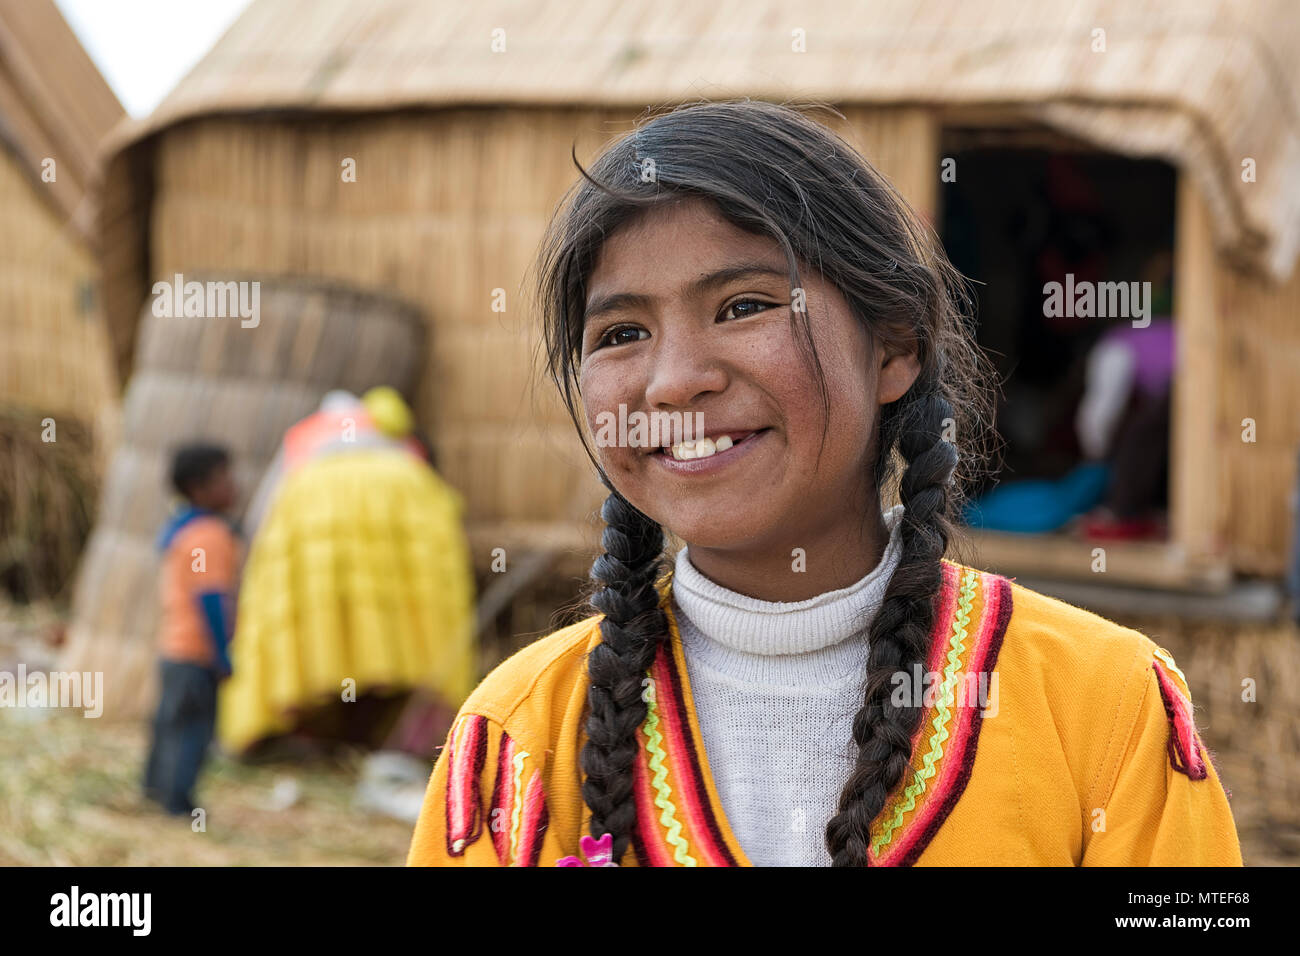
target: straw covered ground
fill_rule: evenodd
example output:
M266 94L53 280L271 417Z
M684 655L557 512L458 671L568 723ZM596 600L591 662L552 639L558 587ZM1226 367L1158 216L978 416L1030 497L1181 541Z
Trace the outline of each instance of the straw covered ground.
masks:
M206 831L195 832L188 818L171 818L143 801L138 783L149 739L145 723L87 719L78 711L4 708L0 713L0 865L217 865L403 865L412 830L411 825L353 806L361 754L353 752L338 757L249 765L217 757L205 770L196 798L206 812ZM0 602L0 670L12 670L19 659L29 668L51 668L62 615L46 606L18 609Z
M201 783L198 800L206 812L206 831L195 833L188 818L172 818L144 803L137 782L148 740L142 725L109 724L75 715L45 711L37 722L20 719L17 711L0 711L0 827L0 865L154 866L217 865L401 865L412 837L410 825L351 807L357 774L355 760L272 766L248 766L220 758L210 764ZM293 792L296 802L282 810L275 806Z

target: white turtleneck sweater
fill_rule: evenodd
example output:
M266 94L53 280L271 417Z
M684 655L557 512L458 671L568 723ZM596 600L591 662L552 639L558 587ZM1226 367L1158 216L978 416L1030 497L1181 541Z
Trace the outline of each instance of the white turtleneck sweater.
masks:
M824 832L853 764L852 721L861 704L868 658L867 631L899 560L901 504L882 515L891 537L879 565L857 583L801 602L766 602L735 593L708 580L691 564L686 546L677 553L672 592L705 753L728 823L749 859L757 866L830 866L831 860L824 844Z

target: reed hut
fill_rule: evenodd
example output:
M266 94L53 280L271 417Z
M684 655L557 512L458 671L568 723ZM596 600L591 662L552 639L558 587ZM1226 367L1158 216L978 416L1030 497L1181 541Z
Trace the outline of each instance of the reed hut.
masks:
M409 0L370 3L257 0L147 121L123 125L111 139L101 234L105 250L105 296L119 374L129 375L141 303L155 279L195 269L248 270L323 277L390 292L419 306L431 327L418 406L447 479L465 494L476 559L485 567L493 553L555 548L582 554L595 544L588 515L601 496L556 400L532 389L537 332L520 286L549 212L575 176L569 148L584 162L652 105L740 95L833 104L844 118L830 118L940 228L950 187L943 161L983 148L1073 152L1164 166L1181 352L1170 437L1169 540L1108 547L1110 579L1176 588L1226 589L1235 573L1279 576L1291 547L1287 503L1295 483L1300 399L1297 253L1300 249L1300 110L1300 27L1283 0L1207 3L1042 2L1024 7L970 2L754 3L722 19L672 1L612 14L600 0L559 0L538 13L493 0L467 7ZM976 541L987 565L1088 578L1089 554L1048 539L981 533Z
M0 588L26 599L56 594L70 574L89 525L97 460L92 444L112 429L117 407L117 381L100 303L93 206L99 174L98 141L124 117L122 108L51 0L0 0L0 461Z

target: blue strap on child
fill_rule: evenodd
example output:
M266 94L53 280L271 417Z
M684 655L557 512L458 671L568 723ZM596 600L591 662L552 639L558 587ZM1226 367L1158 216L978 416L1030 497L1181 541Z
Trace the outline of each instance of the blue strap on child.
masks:
M199 601L211 634L218 664L229 674L233 670L228 652L228 640L227 617L224 606L225 596L221 591L200 593Z

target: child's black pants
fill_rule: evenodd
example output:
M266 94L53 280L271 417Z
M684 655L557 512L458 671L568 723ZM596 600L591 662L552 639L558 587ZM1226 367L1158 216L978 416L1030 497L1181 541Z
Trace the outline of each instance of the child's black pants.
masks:
M160 663L160 699L153 725L153 737L145 772L144 790L147 796L161 804L171 814L190 814L194 807L193 790L215 732L217 677L214 671L200 664L162 659Z

